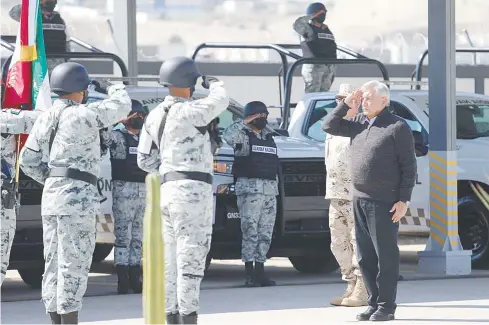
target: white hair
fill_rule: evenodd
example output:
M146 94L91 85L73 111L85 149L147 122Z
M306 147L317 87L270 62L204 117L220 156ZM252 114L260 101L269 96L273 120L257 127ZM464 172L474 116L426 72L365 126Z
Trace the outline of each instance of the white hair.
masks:
M376 93L382 96L387 98L387 107L390 103L390 91L387 85L377 80L371 80L364 84L361 88L362 90L371 89L375 89Z

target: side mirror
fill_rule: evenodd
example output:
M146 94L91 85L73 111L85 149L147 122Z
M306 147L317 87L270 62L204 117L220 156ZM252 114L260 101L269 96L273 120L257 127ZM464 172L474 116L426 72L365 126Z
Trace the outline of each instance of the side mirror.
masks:
M413 136L414 140L415 149L416 157L425 156L428 152L429 148L428 147L425 143L424 138L421 132L417 131L412 131Z
M281 136L284 136L289 137L289 133L288 130L284 129L274 129L275 133L276 133Z

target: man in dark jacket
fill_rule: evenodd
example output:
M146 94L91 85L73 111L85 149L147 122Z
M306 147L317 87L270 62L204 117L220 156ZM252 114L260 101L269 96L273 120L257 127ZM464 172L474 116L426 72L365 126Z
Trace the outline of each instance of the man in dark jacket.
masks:
M358 262L369 295L367 311L357 315L358 320L384 321L393 320L396 307L397 282L399 275L399 250L397 242L398 237L399 221L406 213L415 183L417 168L412 132L407 124L400 118L390 113L386 108L389 103L389 88L379 81L370 81L354 92L338 105L324 120L323 130L332 135L351 137L351 160L356 238L358 250ZM362 103L362 112L351 119L344 118L350 108L357 107Z

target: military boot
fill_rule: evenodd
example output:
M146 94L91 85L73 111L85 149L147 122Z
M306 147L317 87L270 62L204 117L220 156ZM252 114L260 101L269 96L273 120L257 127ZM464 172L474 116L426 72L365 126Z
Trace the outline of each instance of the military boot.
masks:
M60 315L56 312L49 312L50 318L51 320L51 324L62 324L61 319L61 315Z
M125 265L116 265L117 274L118 278L118 285L117 290L118 294L127 294L129 291L130 286L129 277L129 267Z
M263 287L274 286L276 285L275 281L268 279L268 278L265 274L264 267L264 263L255 262L255 270L254 285L259 287L259 286Z
M367 306L368 295L363 279L363 277L359 276L358 276L354 290L350 297L344 299L341 304L343 306L354 307Z
M178 312L173 314L171 313L167 313L166 316L166 323L169 324L181 324L180 319L180 315Z
M331 305L337 306L341 306L344 299L349 297L351 296L353 292L355 287L356 281L348 281L348 284L345 292L342 296L334 297L330 302Z
M136 265L134 266L130 266L129 269L129 282L133 292L137 294L142 293L143 288L141 278L141 267L140 265Z
M197 322L198 316L196 312L192 312L191 314L187 315L181 315L181 323L179 324L197 324Z
M78 324L78 312L72 312L70 313L61 315L61 324Z
M254 271L253 262L245 262L245 287L253 287L254 285L254 278L253 280L254 273L253 275Z

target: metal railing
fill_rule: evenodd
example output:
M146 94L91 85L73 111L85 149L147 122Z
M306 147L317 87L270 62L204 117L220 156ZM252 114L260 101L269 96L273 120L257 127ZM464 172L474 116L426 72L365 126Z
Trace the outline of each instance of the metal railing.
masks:
M330 65L365 64L376 65L379 69L385 82L389 85L389 76L387 68L384 64L377 60L371 59L319 59L303 58L298 60L292 64L287 72L285 80L285 102L284 100L282 119L281 123L280 128L287 129L289 121L290 109L290 101L292 89L292 82L294 75L294 73L298 66L304 64L321 64Z
M428 55L428 50L425 50L421 55L417 63L412 75L411 80L415 79L416 82L421 82L423 70L423 65L424 61ZM489 48L458 48L454 50L457 53L474 53L472 54L481 53L489 53ZM475 79L475 93L484 93L484 80L481 82ZM417 90L421 90L421 86L422 85L418 84L415 86Z

